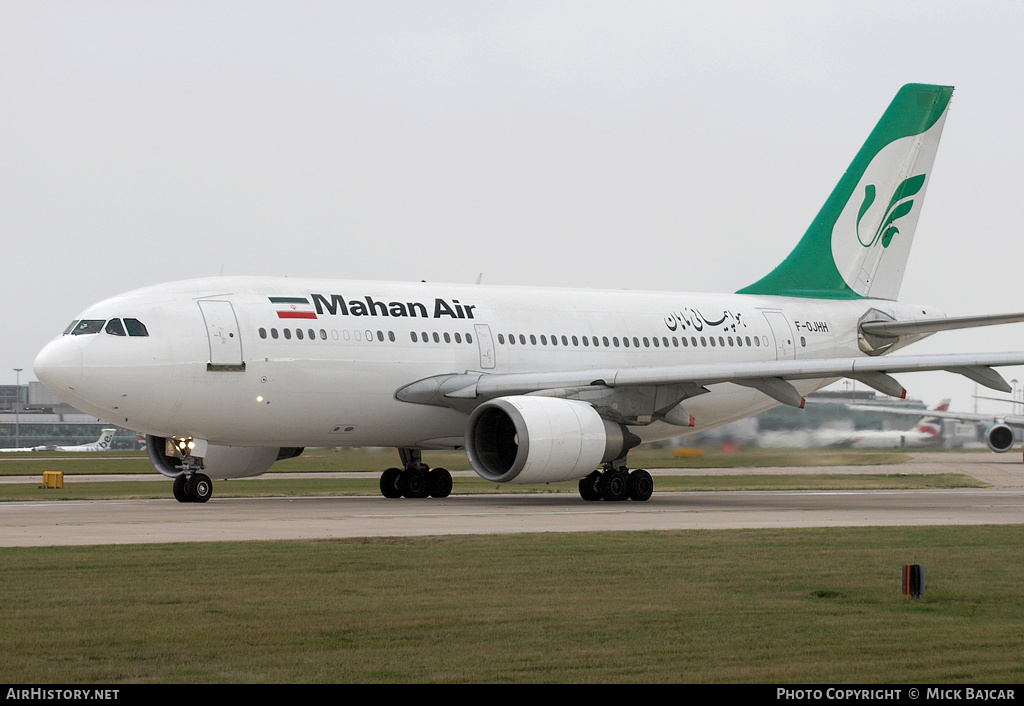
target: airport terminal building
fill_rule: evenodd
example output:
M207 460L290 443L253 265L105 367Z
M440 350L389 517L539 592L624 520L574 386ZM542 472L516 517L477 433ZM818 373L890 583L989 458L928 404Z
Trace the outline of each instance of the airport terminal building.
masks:
M0 385L0 448L18 448L58 444L74 445L95 442L102 428L110 428L110 424L104 423L65 404L37 381L20 385ZM119 428L114 438L112 448L116 450L140 449L135 432Z

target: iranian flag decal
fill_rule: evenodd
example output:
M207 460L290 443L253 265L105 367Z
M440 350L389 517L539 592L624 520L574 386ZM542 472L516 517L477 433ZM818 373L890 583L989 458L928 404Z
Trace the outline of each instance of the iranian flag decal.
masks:
M314 310L308 299L304 297L269 297L271 303L277 305L277 314L280 319L317 319L317 315Z

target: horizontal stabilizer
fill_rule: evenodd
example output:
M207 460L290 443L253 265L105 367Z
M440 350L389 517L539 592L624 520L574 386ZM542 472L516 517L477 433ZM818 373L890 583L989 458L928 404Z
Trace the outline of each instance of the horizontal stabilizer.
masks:
M1008 314L959 317L938 318L909 321L878 321L862 322L861 329L864 333L880 336L895 336L925 333L932 333L941 331L1021 322L1024 321L1024 313L1012 313Z

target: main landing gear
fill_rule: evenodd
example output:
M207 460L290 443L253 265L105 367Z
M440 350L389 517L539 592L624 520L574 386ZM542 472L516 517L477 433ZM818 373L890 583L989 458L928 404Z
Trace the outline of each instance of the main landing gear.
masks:
M444 498L450 495L453 485L452 477L449 471L443 468L430 469L422 462L420 450L399 448L399 454L405 469L391 468L384 471L380 479L380 491L385 498L423 498L427 497Z
M584 500L591 501L605 500L610 501L620 501L628 499L636 501L647 501L653 493L653 480L649 472L642 469L629 470L623 465L618 465L614 462L606 465L604 471L595 471L579 481L579 493Z

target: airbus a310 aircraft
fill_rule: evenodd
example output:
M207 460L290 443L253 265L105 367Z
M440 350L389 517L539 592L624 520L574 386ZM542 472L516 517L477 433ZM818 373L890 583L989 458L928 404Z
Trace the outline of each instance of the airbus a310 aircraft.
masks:
M627 453L639 444L707 429L784 404L801 407L804 394L849 377L890 395L906 395L892 373L943 369L959 373L993 389L1011 390L993 367L1024 364L1024 353L882 356L939 330L1024 320L1023 314L948 318L931 308L896 301L953 88L919 84L903 86L792 253L764 278L731 295L526 288L285 278L216 278L156 285L91 305L34 361L37 378L66 402L101 419L146 434L148 454L157 470L173 478L178 500L204 502L212 495L211 479L253 476L314 446L396 446L403 466L383 471L380 484L385 497L446 497L452 489L451 474L422 464L422 450L463 448L478 475L496 483L545 483L577 480L583 499L647 500L653 489L651 474L627 466Z

